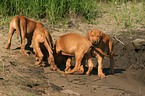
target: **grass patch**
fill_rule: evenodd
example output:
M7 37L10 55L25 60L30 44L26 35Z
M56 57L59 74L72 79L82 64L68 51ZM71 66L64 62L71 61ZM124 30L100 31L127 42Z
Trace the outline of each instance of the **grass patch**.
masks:
M37 18L43 18L47 17L51 22L53 24L57 23L57 22L63 18L65 18L73 15L74 16L81 16L85 17L85 19L90 21L90 20L95 18L95 7L94 0L87 0L89 1L83 0L1 0L0 9L1 9L0 14L3 16L1 17L7 16L11 16L18 15L22 14L26 16L31 16Z
M0 21L1 25L9 25L10 20L16 15L20 15L21 14L30 18L33 18L41 21L42 18L45 18L46 21L45 24L48 24L53 27L54 25L58 24L62 24L64 29L64 25L68 24L69 21L74 18L81 18L82 22L92 23L96 25L100 22L96 22L98 18L102 18L103 14L109 14L111 19L106 19L105 21L108 25L112 23L112 20L114 20L113 23L121 30L126 29L128 30L127 34L132 34L132 30L137 29L140 25L144 26L145 24L145 18L144 20L145 14L145 1L143 0L120 0L120 3L119 0L1 0L0 7Z
M137 24L142 24L143 26L144 22L144 17L145 15L143 14L145 11L144 7L143 9L144 4L143 2L141 3L135 3L137 4L131 3L122 3L122 4L118 6L118 5L114 3L112 7L112 9L115 9L111 11L113 12L112 13L115 19L118 26L122 26L122 29L128 29L130 34L132 34L132 29L136 27Z

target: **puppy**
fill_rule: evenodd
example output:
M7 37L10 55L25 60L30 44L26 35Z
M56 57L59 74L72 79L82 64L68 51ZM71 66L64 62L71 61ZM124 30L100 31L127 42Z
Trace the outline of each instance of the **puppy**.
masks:
M90 30L86 35L86 38L91 41L91 42L93 45L94 46L97 48L99 48L104 52L106 51L109 56L110 60L110 69L109 73L114 73L114 63L113 52L114 54L113 49L113 41L109 35L105 34L101 31L96 29L92 29L94 30ZM103 58L104 56L97 53L98 52L93 51L92 54L92 56L97 58L98 60L98 73L102 73L103 74L102 70L103 68L103 63L102 65ZM105 77L105 75L102 75L102 77Z
M53 50L52 52L53 44L52 37L49 32L50 31L48 31L43 27L37 27L34 32L33 35L32 39L33 47L36 57L36 60L40 60L34 64L37 65L41 65L42 61L44 58L45 55L46 62L46 64L48 60L48 62L51 66L52 67L50 68L55 70L56 67L54 61Z
M84 37L78 34L74 33L70 33L66 34L60 37L56 40L55 47L55 58L56 62L62 59L61 56L67 56L66 66L65 73L68 74L73 73L79 70L82 67L80 67L82 59L83 61L87 60L88 62L88 67L89 67L87 72L85 73L88 74L89 74L93 68L94 66L92 62L91 55L91 51L92 49L99 54L102 55L109 56L102 52L103 51L99 48L94 48L90 41L88 40ZM71 58L70 57L75 55L76 62L75 63L75 67L71 70L69 70ZM103 74L99 73L99 75L101 78Z
M15 30L17 33L17 38L20 33L21 42L20 47L21 45L22 54L27 55L28 55L25 50L25 39L26 37L27 41L26 47L30 47L33 33L37 27L43 26L42 23L31 20L24 16L17 16L13 18L10 23L10 27L9 32L7 46L6 45L5 49L10 49L12 36Z

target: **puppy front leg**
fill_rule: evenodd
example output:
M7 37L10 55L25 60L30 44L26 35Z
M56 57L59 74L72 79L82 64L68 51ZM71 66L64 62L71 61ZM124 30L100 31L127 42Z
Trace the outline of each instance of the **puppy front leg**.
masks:
M102 64L103 58L100 56L98 56L98 76L102 78L106 77L105 76L105 74L103 72L103 62Z
M89 74L93 69L94 65L95 64L93 64L91 56L90 56L88 60L88 67L89 67L87 72L86 73L88 76Z
M22 37L22 40L20 45L21 47L22 54L27 55L28 57L28 55L25 50L25 39L26 38Z
M79 49L79 51L75 53L76 63L74 68L70 71L65 71L66 74L70 74L75 72L79 70L81 63L81 62L83 58L85 53L80 51Z

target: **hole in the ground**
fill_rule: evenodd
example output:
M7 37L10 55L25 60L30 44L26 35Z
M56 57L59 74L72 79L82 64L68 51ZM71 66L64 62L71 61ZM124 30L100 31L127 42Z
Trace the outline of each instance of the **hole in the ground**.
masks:
M136 51L137 53L142 49L135 49L135 53Z
M28 84L27 87L32 88L40 85L41 84L36 84L38 83L34 84Z

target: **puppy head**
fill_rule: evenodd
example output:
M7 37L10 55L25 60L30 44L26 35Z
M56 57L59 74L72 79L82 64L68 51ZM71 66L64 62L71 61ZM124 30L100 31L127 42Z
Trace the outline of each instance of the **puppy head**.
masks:
M105 34L101 31L96 29L92 29L94 30L90 30L86 35L86 38L91 41L92 44L98 44L103 37L104 35Z

